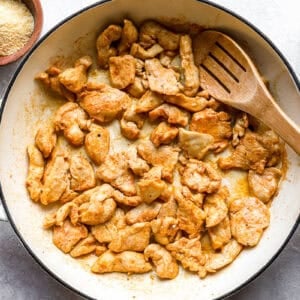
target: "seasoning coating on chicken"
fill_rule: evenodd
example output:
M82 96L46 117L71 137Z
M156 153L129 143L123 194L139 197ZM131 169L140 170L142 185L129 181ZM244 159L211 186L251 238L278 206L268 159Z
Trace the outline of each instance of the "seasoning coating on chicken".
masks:
M265 167L271 167L277 164L280 160L282 151L281 148L281 143L278 137L275 133L271 131L267 131L262 134L258 134L250 131L247 131L242 139L241 138L239 145L235 149L231 156L223 158L220 158L218 162L221 169L228 169L237 168L245 170L249 170L250 169L255 171L259 174L262 174Z
M118 202L119 204L123 204L127 206L134 207L138 206L139 205L143 202L142 198L138 195L134 196L127 196L120 192L121 191L115 190L113 193L113 197L117 203Z
M132 47L130 46L138 40L138 31L133 22L127 19L124 19L124 25L122 30L121 39L119 44L118 47L119 54L124 54Z
M197 160L193 159L189 159L186 165L180 168L179 171L181 175L181 183L186 186L195 191L202 193L212 193L216 192L219 188L221 183L221 177L218 172L211 163L207 163Z
M44 158L48 158L55 147L56 145L57 137L55 131L54 124L49 122L45 122L42 126L41 125L37 132L35 138L35 143L37 147L42 153Z
M141 158L137 156L137 151L136 147L130 147L127 152L128 160L128 166L134 174L141 177L147 172L151 169L150 168L146 161Z
M117 49L116 49L110 45L115 41L117 41L121 38L122 34L122 29L120 26L116 25L109 25L98 37L96 43L97 53L99 66L106 69L108 66L108 62L110 57L112 56L116 56L117 52Z
M177 216L177 203L174 198L174 193L172 196L166 203L162 204L161 208L157 217L158 219L166 217L171 217L176 218Z
M145 222L143 223L137 223L131 226L128 226L123 229L119 230L114 238L109 245L109 250L116 252L121 252L129 250L130 251L139 251L137 252L143 251L149 243L151 230L150 222Z
M141 44L145 47L149 47L157 42L166 50L174 50L178 49L179 45L180 35L172 32L173 31L168 30L164 27L158 23L150 20L151 21L146 21L141 25L139 39Z
M123 209L117 208L115 211L114 215L106 222L105 223L94 226L91 227L91 232L96 239L101 243L110 243L115 237L120 229L122 229L126 227L125 216Z
M167 245L172 242L173 242L179 230L179 226L178 225L179 221L175 218L170 216L165 216L167 217L160 217L156 219L151 221L151 227L152 231L155 241L162 245Z
M58 79L60 83L64 85L67 89L74 93L79 93L84 88L87 81L87 72L89 68L92 64L92 58L89 56L85 56L80 58L75 62L75 66L72 68L68 68L63 71L58 75Z
M202 133L197 132L183 129L184 128L179 128L179 132L178 139L180 148L184 150L186 156L193 158L200 159L198 160L203 159L208 152L211 148L214 141L214 138L210 134Z
M91 269L93 273L105 273L118 272L131 274L138 273L146 273L153 269L150 263L146 262L145 258L143 254L131 251L125 251L117 254L110 251L107 251L101 255L94 264Z
M226 216L219 224L213 227L208 228L208 233L210 237L212 246L214 249L218 249L222 247L229 242L231 238L231 234L230 223L228 216Z
M178 128L173 126L168 125L166 122L161 122L152 132L150 136L150 139L155 146L158 147L162 144L170 144L176 137L178 133Z
M129 55L125 55L123 56L114 56L109 58L109 69L110 79L112 86L119 89L123 89L127 87L129 85L134 83L135 75L135 60L133 56Z
M152 91L148 90L139 100L137 103L136 108L136 112L139 113L143 113L151 111L160 106L163 102L162 96Z
M109 130L99 125L95 124L90 124L89 129L90 133L86 134L84 143L85 149L86 152L89 157L96 165L100 165L105 159L109 151L110 145L110 135Z
M68 184L68 176L69 164L67 160L67 154L63 151L58 150L54 151L51 157L46 166L43 179L44 185L43 183L42 191L40 196L40 200L43 205L47 205L53 202L58 201L64 192Z
M168 182L172 182L173 178L173 172L177 163L179 155L179 149L169 146L162 146L157 148L153 145L151 141L147 140L142 142L138 144L137 149L139 155L150 164L154 166L162 166L162 178L167 180Z
M68 220L66 220L63 224L62 226L55 226L53 230L53 242L57 248L58 248L65 253L69 253L75 246L80 240L85 238L88 236L88 232L87 228L83 225L82 224L74 225Z
M180 48L181 66L183 71L184 85L184 93L188 96L194 96L197 92L199 88L200 84L200 80L198 68L196 66L194 62L193 52L192 45L192 41L189 35L182 35L180 38Z
M96 90L85 91L80 94L80 106L88 113L90 117L102 123L110 122L116 118L120 114L127 109L131 102L130 97L125 93L117 89L111 87L105 84L99 84Z
M127 224L131 225L136 223L147 222L148 222L156 218L158 214L161 207L161 203L155 202L149 205L144 203L143 203L127 212L125 217L126 219Z
M173 124L177 124L185 127L188 123L189 119L189 114L185 111L183 111L176 107L172 105L167 104L163 104L158 107L151 111L150 110L149 116L149 120L153 121L159 118L163 118L167 120L168 123Z
M81 155L73 155L70 159L71 189L75 191L83 191L92 188L96 185L95 173L93 168L87 159L86 159Z
M247 127L248 129L249 123L248 116L246 113L242 113L242 114L238 116L236 120L232 130L233 132L232 141L232 145L235 147L239 144L240 140L245 134Z
M70 253L71 256L75 258L78 257L91 253L96 250L96 239L92 236L94 235L89 234L88 237L80 241L73 249Z
M190 125L190 130L195 131L202 133L206 133L212 135L214 138L214 148L216 153L223 151L228 145L229 139L232 135L232 129L230 124L231 118L229 114L223 111L217 112L210 108L207 108L203 110L194 114L191 120Z
M205 267L208 272L213 273L229 264L236 258L243 248L236 240L232 239L222 248L220 253L213 253L208 256L208 259L206 264Z
M259 241L262 235L265 228L269 226L270 220L270 214L268 209L263 202L254 197L248 197L246 198L236 199L230 203L229 209L230 213L231 231L234 238L241 244L245 246L255 246Z
M142 97L145 93L147 89L147 87L145 87L145 81L143 78L136 76L135 77L134 82L126 88L126 91L133 97L138 98Z
M206 227L212 227L217 225L227 216L228 210L227 204L226 204L229 193L226 187L222 187L216 192L212 194L206 196L204 204L204 210L206 214Z
M147 78L148 78L149 86L152 91L157 92L161 94L172 95L179 93L181 86L177 78L177 74L174 70L163 67L160 62L156 57L152 59L147 59L145 62L145 67Z
M28 172L26 180L26 185L29 195L32 200L36 202L40 200L40 196L42 189L42 180L44 173L44 167L45 163L42 154L38 149L38 148L33 145L29 145L27 148L28 157L29 161Z
M270 168L266 168L261 175L252 170L249 170L248 177L248 181L250 192L256 197L260 200L265 203L269 202L274 195L278 188L279 181L281 177L282 173L279 169L272 167Z
M193 202L196 205L201 208L202 208L203 204L203 202L205 195L204 193L200 193L196 192L197 193L192 193L188 187L186 186L182 186L182 191L181 191L184 198L189 200Z
M63 224L63 223L67 217L70 217L70 220L73 225L74 225L77 223L77 219L75 223L74 220L72 217L72 213L75 213L72 211L75 207L76 210L76 204L75 204L71 202L65 204L58 209L55 214L51 214L47 217L44 219L49 221L48 222L52 219L51 218L52 215L54 219L54 223L50 226L49 222L47 227L52 227L53 225L62 226Z
M172 256L169 251L168 251L163 247L157 244L151 244L146 247L144 254L146 261L147 261L151 260L155 267L155 271L158 277L161 278L168 279L172 279L176 277L178 275L179 269L178 265L176 261Z
M90 123L84 110L76 103L68 102L60 107L57 111L55 115L54 123L56 131L62 130L66 139L74 146L79 146L83 144L84 138L84 134L83 130L87 130Z
M143 60L150 59L155 57L159 54L165 50L158 44L155 44L153 45L149 48L147 50L137 43L133 43L131 47L130 54L135 57Z

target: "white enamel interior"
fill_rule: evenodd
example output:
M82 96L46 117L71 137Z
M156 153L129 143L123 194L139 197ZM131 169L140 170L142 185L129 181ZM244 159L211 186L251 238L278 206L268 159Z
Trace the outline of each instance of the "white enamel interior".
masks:
M210 5L192 0L115 0L89 9L66 22L47 37L32 54L21 69L8 96L0 127L0 175L2 188L8 210L15 225L25 242L49 270L75 289L93 298L105 299L194 299L199 296L202 300L216 298L226 294L240 286L266 265L279 249L289 235L300 213L299 193L300 189L300 158L288 148L289 167L286 179L283 183L279 194L275 199L271 208L271 224L257 247L243 251L233 264L214 275L201 280L196 276L183 272L174 280L166 281L151 279L149 274L129 277L121 274L94 275L89 270L89 262L84 260L75 260L59 251L52 243L50 232L43 230L41 226L45 211L29 200L24 184L27 170L26 146L33 141L33 135L37 122L50 113L50 109L45 109L45 102L33 79L38 72L47 68L51 57L58 55L68 55L89 42L105 25L119 21L126 16L137 22L148 18L173 17L211 27L218 28L229 33L245 46L264 77L270 81L271 91L285 112L300 124L300 108L299 93L286 67L274 50L265 40L247 25L231 15ZM93 49L94 43L89 48Z

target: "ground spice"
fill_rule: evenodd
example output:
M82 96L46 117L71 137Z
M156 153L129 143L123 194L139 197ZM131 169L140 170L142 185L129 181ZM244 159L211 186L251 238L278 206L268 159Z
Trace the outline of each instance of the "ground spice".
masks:
M22 1L16 0L0 0L0 56L7 56L13 54L22 48L30 38L33 32L34 26L34 19L30 11L27 7Z

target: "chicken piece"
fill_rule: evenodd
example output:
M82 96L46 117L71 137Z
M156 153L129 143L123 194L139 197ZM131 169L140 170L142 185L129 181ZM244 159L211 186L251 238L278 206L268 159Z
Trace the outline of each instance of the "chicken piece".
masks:
M189 97L184 94L180 93L173 95L164 95L163 99L167 102L175 105L185 109L188 111L193 112L198 112L202 110L207 107L210 103L211 102L201 96Z
M137 149L139 155L150 164L154 166L162 166L162 178L168 181L168 182L172 182L173 178L173 172L177 163L179 155L179 149L174 147L168 146L162 146L157 148L153 145L151 141L147 140L148 141L143 141L138 144Z
M138 98L142 97L145 93L147 89L144 85L144 81L141 77L135 76L135 78L133 84L129 85L126 89L127 92L133 97Z
M73 209L76 209L77 207L75 203L70 202L65 204L58 209L55 214L55 223L52 225L62 226L65 220L68 216L70 216L70 220L73 225L74 225L78 222L77 221L76 219L74 223L74 219L72 219L72 214L74 214ZM51 217L46 219L51 219ZM50 217L52 215L51 213Z
M176 137L178 133L178 129L179 128L168 125L166 122L161 122L152 132L150 138L150 139L155 146L158 147L162 144L170 144Z
M96 248L96 239L92 236L94 235L89 234L86 238L80 241L73 249L70 253L70 255L74 258L75 258L88 254L92 253Z
M130 147L127 152L128 160L128 165L129 169L131 169L134 174L138 176L142 176L147 172L151 169L150 168L146 161L141 158L137 156L137 151L136 147Z
M151 244L146 247L144 254L146 261L147 261L151 260L155 267L155 271L156 273L159 278L168 279L172 279L178 276L179 269L178 265L176 261L169 252L163 247L157 244Z
M193 272L201 272L206 262L206 256L202 253L201 244L198 237L193 239L188 239L183 237L178 240L166 246L167 250L169 250L174 258L182 263L183 268Z
M145 173L143 178L138 181L137 185L139 194L144 202L148 204L152 203L155 200L159 197L165 188L166 186L165 181L161 180L162 172L162 167L158 166L152 168L146 173Z
M58 201L66 189L68 184L68 176L69 164L67 160L67 153L63 152L57 149L53 151L51 158L48 162L46 166L43 178L44 185L43 183L42 191L40 196L40 200L43 205L47 205L53 202Z
M56 212L53 212L45 216L43 223L43 227L44 229L48 229L54 226L55 224L56 226Z
M133 22L127 19L124 19L124 24L121 36L121 38L120 42L118 46L118 50L121 55L125 53L130 49L132 44L136 42L138 39L138 31Z
M259 241L262 235L265 228L269 226L270 220L270 213L266 205L255 197L244 197L246 198L237 199L232 201L229 208L230 214L230 219L232 236L242 245L251 247L256 245Z
M125 216L123 209L117 208L114 214L111 219L110 219L106 222L105 223L94 226L91 227L91 231L93 235L97 240L98 242L103 243L109 243L114 239L117 234L118 231L125 228L126 227Z
M216 192L210 195L207 195L205 199L204 206L204 210L206 214L206 227L212 227L218 225L227 216L228 210L227 204L227 199L229 195L228 189L226 187L222 187Z
M243 247L239 244L236 240L232 239L222 248L220 253L211 253L208 257L205 267L208 272L213 273L222 268L226 266L235 260L235 259L241 251Z
M113 198L116 199L114 200L120 204L127 205L125 206L135 207L141 204L143 201L141 197L137 195L135 196L127 196L120 192L121 191L115 190L113 194Z
M109 250L116 252L121 252L129 250L130 251L135 251L139 252L145 249L149 243L151 230L150 222L145 222L143 223L137 223L131 226L128 226L123 229L119 230L114 238L109 245Z
M151 111L156 108L160 106L163 102L161 95L158 94L152 91L148 90L139 100L137 103L136 108L136 112L139 113L143 113Z
M144 273L149 272L152 268L151 264L146 261L144 256L142 253L138 253L131 251L125 251L121 253L114 253L110 251L107 251L100 256L91 268L92 272L97 273L105 273L118 272L131 274L136 273Z
M174 186L170 184L166 184L165 188L161 194L160 196L160 200L165 201L163 202L168 202L173 199L174 199L174 188L175 188Z
M194 114L191 121L190 126L190 130L202 133L206 133L212 135L214 138L214 144L213 149L214 147L216 153L223 151L228 145L229 141L227 140L232 136L231 119L229 114L223 111L217 112L210 108L207 108L203 110Z
M213 136L209 134L186 130L182 128L179 128L179 136L178 134L179 147L184 151L186 156L193 158L199 159L199 160L203 159L208 152L211 148L214 141L214 140Z
M119 89L123 89L130 85L134 83L135 75L135 60L133 56L129 55L126 55L122 56L114 56L109 58L109 69L110 79L112 86Z
M116 56L117 54L117 49L111 46L113 42L117 41L121 38L122 34L122 29L120 26L116 25L109 25L98 37L96 41L96 44L98 60L99 66L106 69L108 66L109 58L112 56Z
M70 180L68 180L66 189L65 190L59 200L62 203L66 203L71 201L76 198L79 194L79 193L74 191L74 190L71 189L71 184Z
M158 214L161 207L161 203L155 202L149 205L143 203L127 212L125 217L126 219L127 224L131 225L137 223L144 222L148 222L156 218Z
M38 202L40 199L40 197L42 189L42 180L44 173L44 167L45 163L42 154L38 149L38 148L33 145L28 145L27 150L29 162L28 172L26 180L26 187L28 191L30 197L33 201Z
M104 245L97 245L95 249L95 254L96 256L100 256L108 250L106 246Z
M246 113L242 113L241 115L237 117L236 121L232 130L233 132L232 140L232 144L235 148L239 143L241 138L245 135L246 129L247 129L249 125L248 116Z
M80 58L75 62L75 66L72 68L68 68L63 71L58 75L58 79L61 84L70 91L76 94L77 93L81 92L85 86L87 81L87 72L89 68L92 64L92 58L89 56L85 56Z
M53 242L55 246L65 253L69 253L81 239L85 239L88 235L88 231L86 227L82 224L74 225L68 220L65 220L65 221L62 226L55 226L53 230Z
M145 121L143 116L136 113L136 102L134 100L128 108L123 115L123 116L120 122L121 131L122 135L129 139L134 140L139 138L140 130L143 126Z
M155 57L159 54L163 52L164 50L159 44L155 44L146 50L140 45L137 43L133 43L131 47L130 54L135 57L143 60L150 59Z
M179 223L178 219L177 218L167 216L165 217L161 217L151 221L151 226L152 232L154 236L155 241L162 245L167 245L172 242L173 242L179 230L178 222Z
M92 188L96 185L96 182L94 170L89 161L84 158L83 156L79 155L73 155L70 159L70 163L71 185L71 189L75 191L83 191Z
M230 241L231 237L230 221L229 220L228 216L226 216L219 224L213 227L209 227L208 229L208 233L211 240L211 242L213 249L217 249L221 248Z
M248 177L248 181L250 192L256 197L260 200L265 203L269 202L276 192L278 188L278 184L281 176L282 174L281 170L278 169L273 167L274 168L266 168L261 175L256 173L252 170L249 170Z
M167 54L166 52L162 52L161 54L160 52L159 58L160 62L163 66L167 68L171 68L172 67L171 65L173 57L168 55ZM179 68L178 70L174 69L174 71L179 71Z
M171 217L176 218L177 214L177 203L174 198L174 194L173 197L167 202L163 204L162 205L160 209L159 213L157 217L157 219L168 217Z
M114 187L118 189L126 195L128 196L132 196L136 195L136 189L133 175L128 168L128 158L125 152L118 152L120 153L115 153L107 156L105 160L102 164L97 170L96 173L97 177L105 182L110 183Z
M189 35L182 35L180 38L180 49L181 65L183 73L184 83L184 93L188 96L195 96L199 88L200 84L200 80L198 68L196 66L194 62L194 59L192 45L192 41Z
M200 193L212 193L216 192L219 188L221 183L221 177L211 163L205 163L201 161L193 159L189 159L185 167L180 168L179 171L181 175L181 184L185 185L191 189L191 190L196 191Z
M74 146L79 146L83 144L84 138L84 134L83 130L87 130L90 123L84 110L80 108L78 104L72 102L68 102L60 107L57 111L55 115L54 123L56 131L62 130L66 139Z
M204 198L204 194L200 193L192 193L188 187L184 186L182 188L182 195L183 195L185 199L187 199L191 201L196 205L201 208L202 208L202 206Z
M151 46L157 42L166 50L177 50L179 46L180 35L172 32L173 31L168 30L164 27L158 23L154 21L148 20L143 23L140 28L140 32L139 39L143 47L147 48Z
M197 206L191 201L187 199L185 199L180 190L176 188L175 195L175 200L177 201L178 207L177 213L177 217L179 221L179 228L189 234L190 238L196 237L201 233L199 232L203 229L203 225L206 216L204 211Z
M245 136L240 140L240 144L236 147L234 152L228 157L224 157L219 159L218 163L220 168L225 170L235 168L246 170L250 169L256 171L256 173L261 174L263 173L265 167L271 167L276 165L279 161L281 157L282 149L281 143L278 137L272 130L262 133L261 135L250 131L246 131Z
M172 95L179 93L180 89L182 88L181 85L177 79L177 74L174 70L163 67L160 62L156 57L152 59L147 59L145 62L145 66L146 74L148 79L150 90L157 92L161 94Z
M41 125L36 134L35 139L35 143L37 147L42 153L44 158L48 158L50 155L53 149L55 148L57 140L57 137L55 133L55 129L53 123L47 123Z
M166 119L168 123L173 124L177 124L185 127L188 123L189 118L189 114L187 112L183 111L176 107L168 104L163 104L153 110L149 113L149 118L152 122L153 121L161 117L162 118Z
M96 165L100 165L105 159L109 151L110 145L110 135L109 130L99 125L95 124L91 124L89 127L90 132L86 135L84 143L85 149L86 152L89 157Z
M127 109L131 102L130 97L125 93L117 89L110 87L105 84L100 84L96 87L99 89L89 91L85 91L80 94L80 106L88 113L90 117L102 123L110 122L114 120L120 114Z

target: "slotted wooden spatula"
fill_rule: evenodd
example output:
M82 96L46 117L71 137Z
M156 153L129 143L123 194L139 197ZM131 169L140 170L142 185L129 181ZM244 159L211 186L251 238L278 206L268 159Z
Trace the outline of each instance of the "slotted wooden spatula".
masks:
M217 31L207 30L200 34L194 42L195 56L195 63L200 67L200 79L202 88L207 89L212 96L217 99L226 104L246 112L260 120L265 124L272 129L300 155L300 129L280 108L266 87L259 73L251 60L241 47L233 40L225 34Z

